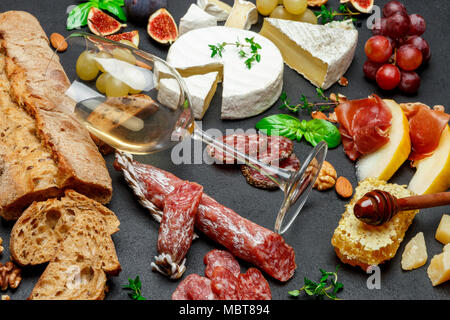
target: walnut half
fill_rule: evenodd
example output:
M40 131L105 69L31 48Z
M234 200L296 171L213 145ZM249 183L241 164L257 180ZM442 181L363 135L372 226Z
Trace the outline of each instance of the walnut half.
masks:
M16 266L11 262L10 261L5 263L5 265L0 264L0 289L4 291L8 289L9 286L12 290L18 287L22 279L21 274L21 269Z
M337 175L335 168L328 162L326 161L325 160L320 171L317 179L313 187L317 189L317 190L322 191L332 188L335 184L336 183Z

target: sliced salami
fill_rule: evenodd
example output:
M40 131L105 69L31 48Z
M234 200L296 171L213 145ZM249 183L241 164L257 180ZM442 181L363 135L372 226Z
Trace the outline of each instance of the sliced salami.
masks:
M216 294L212 291L211 284L211 280L205 277L203 277L197 274L190 274L180 283L172 295L172 300L217 300Z
M284 242L282 236L251 221L242 217L232 210L220 204L203 192L195 220L195 227L211 239L227 248L233 255L251 263L260 268L272 277L281 281L288 281L293 275L296 268L294 249ZM160 200L173 190L176 184L180 179L165 171L149 165L139 163L135 161L131 162L130 157L118 156L117 165L124 170L131 165L135 171L139 172L132 188L137 187L146 189L141 192L159 208L163 209L164 202Z
M264 152L260 153L258 157L258 160L264 163L273 165L277 166L283 160L289 158L293 151L294 146L293 141L285 137L281 136L270 136L266 138L268 139L267 148Z
M212 279L213 273L216 267L223 267L229 270L234 276L238 277L240 273L240 266L238 262L235 258L229 251L215 249L208 252L204 257L204 264L206 265L205 272L205 276Z
M211 278L211 283L212 291L215 293L219 300L240 300L241 298L239 287L239 282L238 277L233 274L229 269L219 266L215 268Z
M270 190L274 190L279 188L277 184L271 179L257 170L249 166L245 165L241 165L241 171L244 176L249 184L255 187ZM295 172L295 171L299 170L300 166L300 162L296 155L293 152L288 158L281 161L279 167L283 169Z
M239 291L242 300L271 300L271 292L270 287L267 281L259 270L255 268L249 268L245 274L240 274L239 279Z
M159 231L158 242L158 251L161 255L155 258L156 262L152 264L152 269L168 276L173 279L179 278L185 272L184 258L190 247L193 238L195 217L201 198L203 191L203 187L195 183L184 181L177 184L174 190L165 197L164 204L164 209Z

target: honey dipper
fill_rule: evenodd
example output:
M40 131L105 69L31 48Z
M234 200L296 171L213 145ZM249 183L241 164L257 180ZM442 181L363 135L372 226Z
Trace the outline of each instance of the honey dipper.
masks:
M382 225L390 220L400 211L419 209L441 206L450 204L450 192L443 192L432 194L413 196L402 198L397 198L389 193L381 190L374 190L367 193L354 205L354 215L360 220L367 224L377 226Z

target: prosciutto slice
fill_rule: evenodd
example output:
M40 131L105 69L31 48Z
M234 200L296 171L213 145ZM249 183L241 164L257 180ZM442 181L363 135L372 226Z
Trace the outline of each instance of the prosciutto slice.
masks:
M389 109L382 100L377 95L373 95L366 99L343 101L335 110L337 119L340 124L339 130L341 134L345 153L353 161L357 160L360 156L375 152L389 141L389 130L391 126L392 115Z
M448 124L450 118L450 114L440 111L434 110L424 104L418 103L409 103L407 104L402 104L401 106L409 121L411 143L412 151L409 157L410 160L419 160L430 156L438 146L443 131Z

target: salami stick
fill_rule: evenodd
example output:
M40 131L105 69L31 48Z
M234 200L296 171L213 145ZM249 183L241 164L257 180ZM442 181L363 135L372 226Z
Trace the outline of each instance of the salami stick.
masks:
M286 281L292 277L296 268L294 249L289 246L279 234L258 225L240 216L232 210L222 205L207 195L203 193L195 220L195 227L207 236L225 247L234 255L257 266L276 279ZM174 175L150 165L146 165L135 162L130 155L116 153L116 168L125 172L130 168L134 168L136 173L135 186L139 189L139 193L152 203L151 208L163 209L163 198L172 191L177 183L182 181Z
M158 242L158 250L160 254L151 265L153 271L157 271L173 279L179 279L186 269L185 264L185 256L189 249L193 238L195 217L203 191L203 187L195 183L184 181L176 185L174 190L165 197L164 202L164 209L159 231Z

